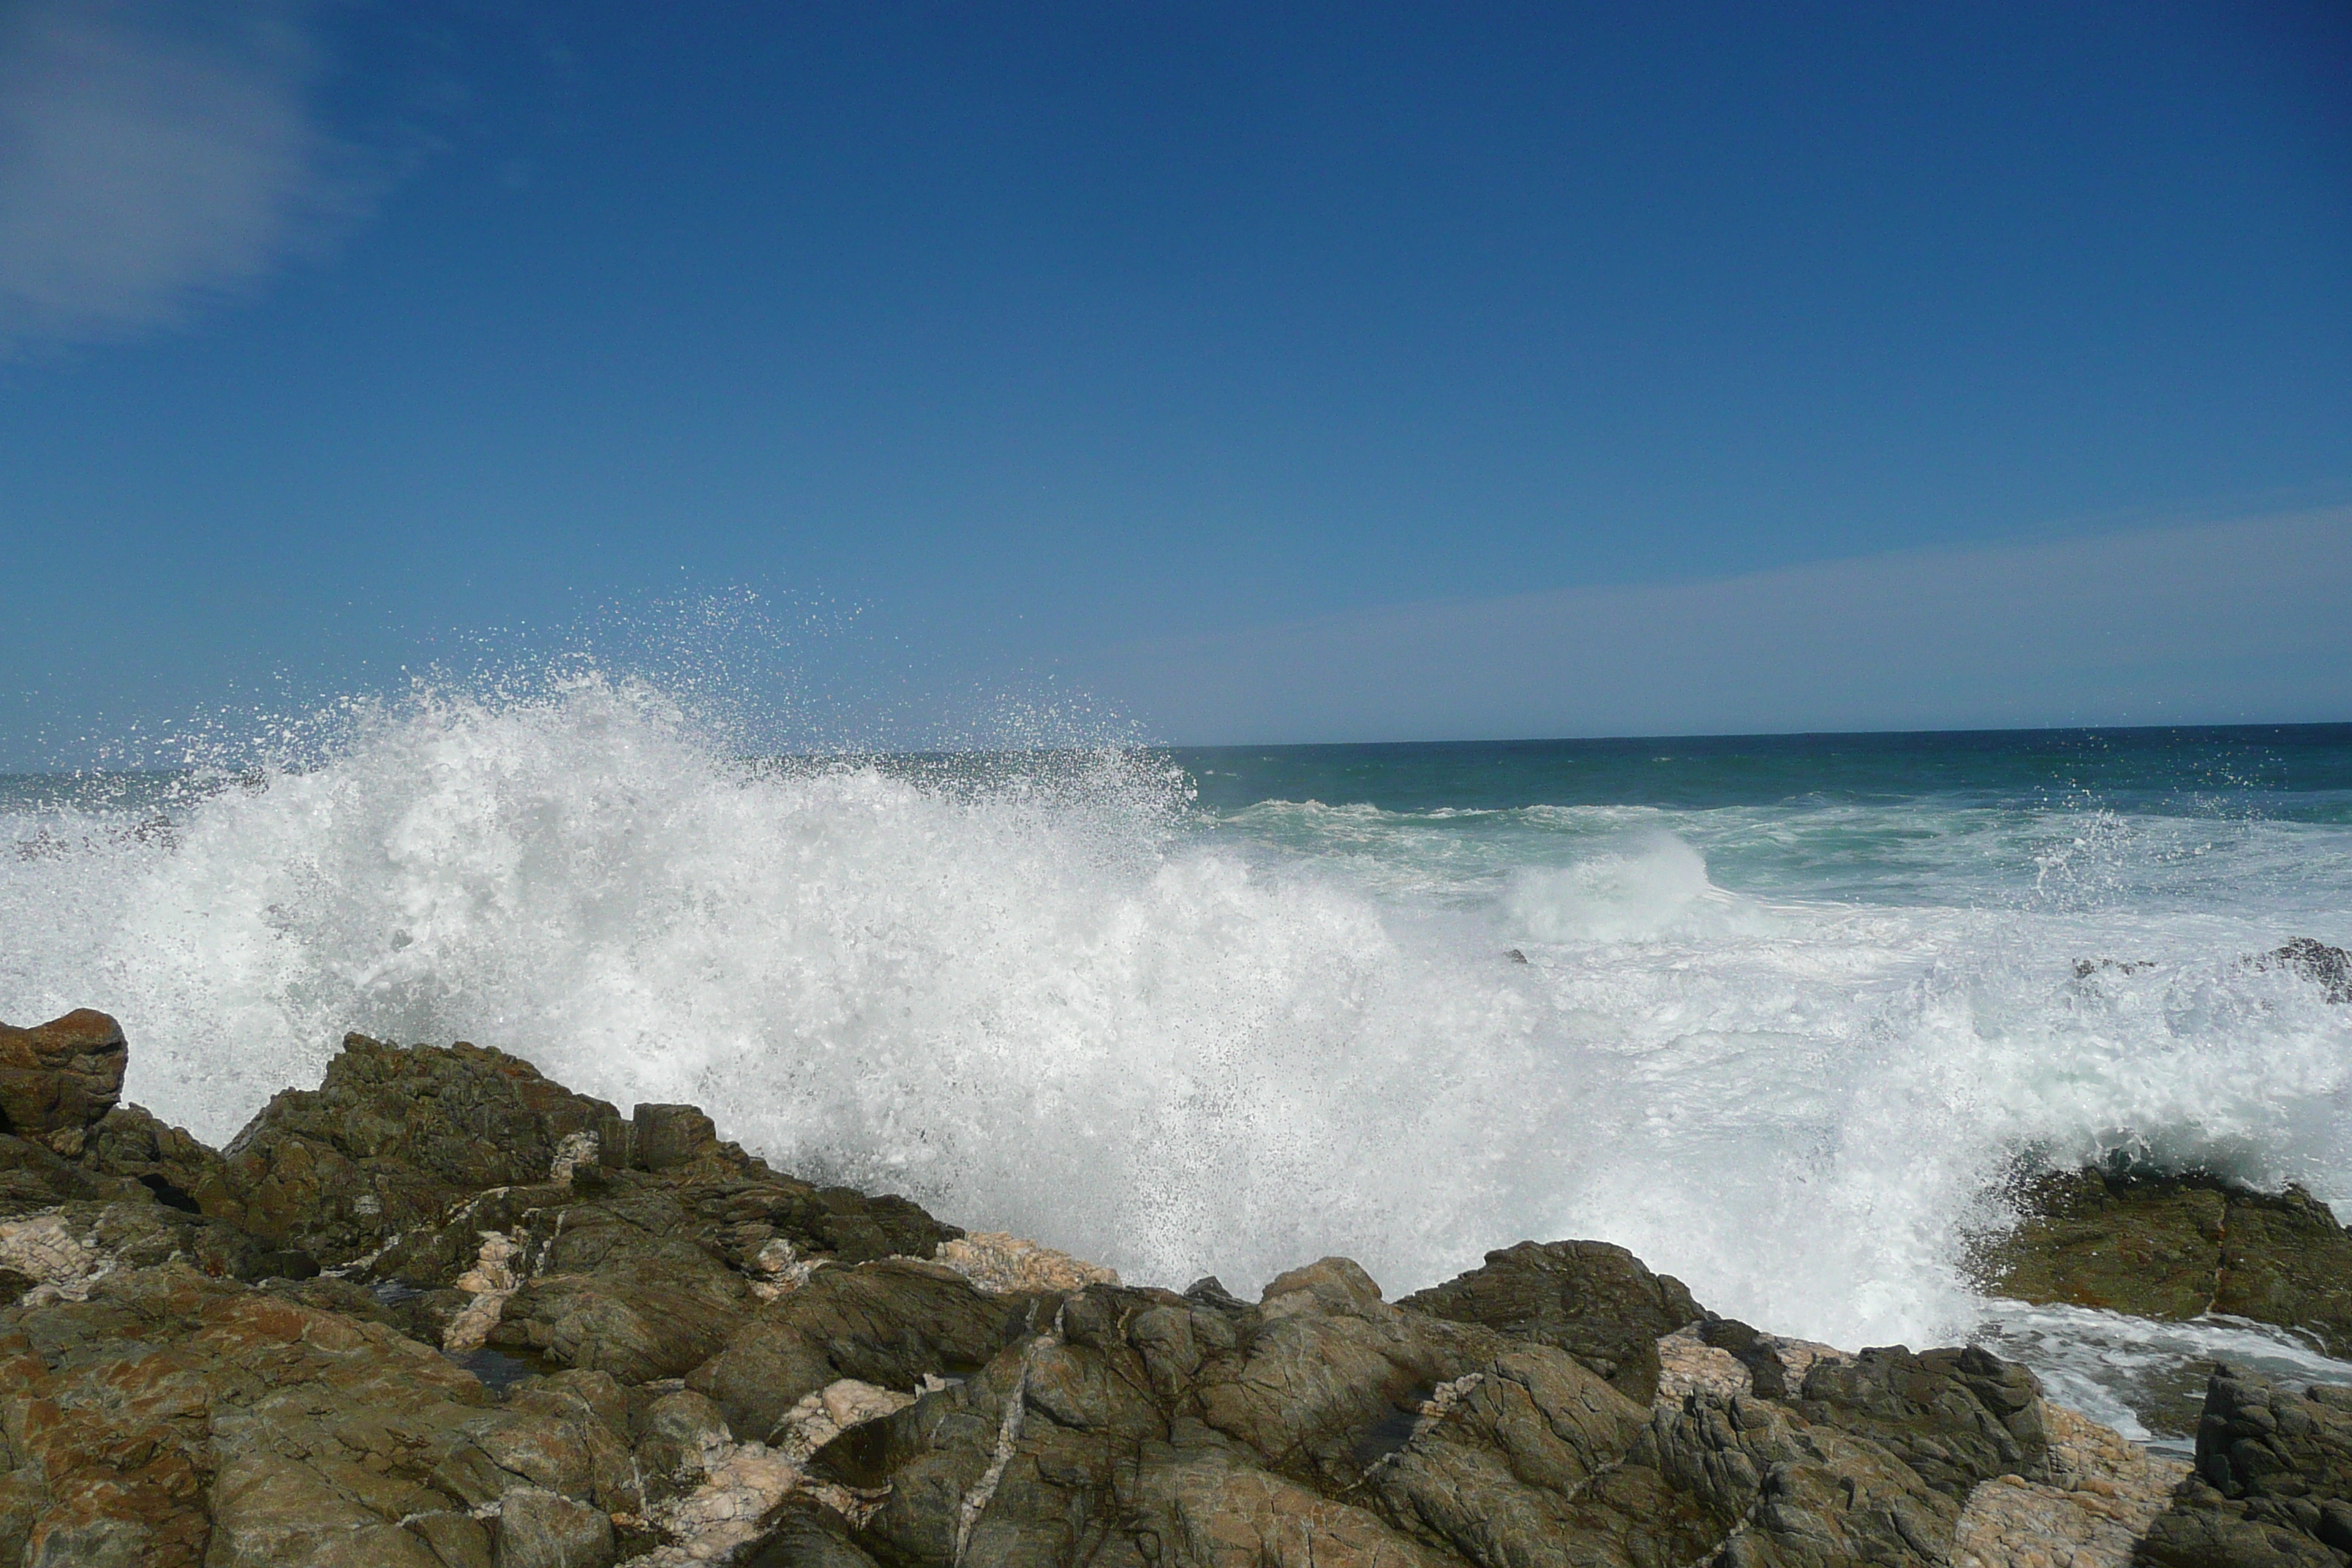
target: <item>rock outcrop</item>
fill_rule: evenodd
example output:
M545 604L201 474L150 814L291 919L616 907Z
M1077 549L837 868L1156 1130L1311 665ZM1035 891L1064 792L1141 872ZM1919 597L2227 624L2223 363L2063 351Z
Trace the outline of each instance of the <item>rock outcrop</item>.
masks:
M0 1141L0 1567L150 1563L206 1568L382 1563L425 1568L681 1568L708 1562L825 1568L2119 1568L2133 1546L2161 1568L2247 1568L2336 1552L2345 1404L2217 1378L2194 1481L2165 1512L2173 1475L2109 1433L2045 1404L2031 1374L1979 1349L1831 1351L1716 1316L1624 1249L1593 1242L1519 1243L1449 1283L1392 1303L1359 1265L1335 1257L1283 1274L1246 1302L1210 1279L1178 1295L1003 1234L964 1235L902 1199L799 1182L727 1142L697 1107L642 1104L628 1118L498 1051L348 1041L318 1089L279 1094L223 1153L117 1100L100 1026L79 1015L11 1092L47 1121ZM2179 1227L2282 1300L2327 1289L2304 1210L2189 1186L2167 1215L2183 1274L2198 1262ZM2019 1264L2105 1281L2115 1269L2025 1250Z
M2352 1560L2352 1387L2281 1388L2263 1379L2222 1365L2211 1377L2197 1436L2195 1473L2182 1484L2172 1509L2155 1521L2139 1548L2137 1561L2147 1568L2340 1568Z
M1545 1244L1528 1242L1486 1254L1484 1267L1405 1299L1402 1305L1452 1321L1478 1323L1564 1350L1639 1404L1648 1404L1657 1393L1659 1372L1656 1341L1705 1315L1685 1287L1673 1277L1654 1275L1628 1250L1604 1242L1571 1241Z
M1975 1262L1988 1290L2033 1303L2061 1302L2181 1321L2213 1311L2307 1331L2336 1356L2352 1356L2352 1232L2337 1223L2329 1208L2295 1185L2273 1195L2208 1174L2166 1175L2088 1170L2037 1176L2021 1184L2016 1205L2023 1218L2010 1233L1985 1242Z
M69 1155L79 1152L79 1132L104 1117L118 1102L127 1064L127 1044L117 1022L105 1014L83 1008L32 1028L0 1026L0 1133L42 1140L57 1152Z

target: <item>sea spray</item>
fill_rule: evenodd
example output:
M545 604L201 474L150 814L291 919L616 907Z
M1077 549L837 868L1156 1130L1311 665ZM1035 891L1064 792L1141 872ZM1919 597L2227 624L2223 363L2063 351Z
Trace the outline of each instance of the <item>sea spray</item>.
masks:
M96 1004L121 1016L136 1047L130 1096L217 1142L279 1087L311 1084L342 1033L496 1044L616 1103L689 1100L786 1168L914 1195L962 1225L1025 1234L1160 1283L1215 1271L1238 1288L1327 1252L1356 1256L1395 1295L1524 1237L1597 1237L1627 1244L1717 1308L1786 1331L1847 1344L1949 1340L1981 1314L1962 1267L1971 1229L2000 1222L2000 1183L2017 1162L2130 1155L2352 1194L2350 1016L2294 977L2240 962L2288 932L2194 844L2287 865L2275 825L2130 827L1970 805L1688 809L1603 805L1402 812L1275 801L1203 811L1165 756L1119 748L955 758L756 761L656 687L583 673L514 693L432 693L353 709L301 763L16 809L0 876L0 1003L13 1020ZM2081 958L2151 962L2076 974Z

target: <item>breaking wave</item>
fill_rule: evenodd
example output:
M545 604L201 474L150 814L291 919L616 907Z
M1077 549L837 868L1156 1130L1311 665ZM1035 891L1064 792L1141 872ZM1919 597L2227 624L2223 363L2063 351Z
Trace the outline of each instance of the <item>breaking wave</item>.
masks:
M1147 751L749 763L654 687L590 675L516 698L427 692L354 712L305 764L5 807L0 1007L19 1021L90 1005L120 1016L134 1045L130 1097L219 1142L279 1087L313 1083L342 1033L495 1044L613 1101L692 1100L782 1166L910 1194L961 1225L1016 1230L1164 1283L1214 1271L1239 1287L1327 1252L1357 1256L1393 1294L1434 1281L1521 1237L1596 1236L1627 1244L1722 1311L1842 1344L1944 1340L1981 1313L1957 1262L2013 1161L2130 1152L2352 1196L2352 1062L2346 1016L2294 977L2237 962L2285 936L2256 899L2158 910L2129 900L1995 896L1959 863L1904 873L1943 892L1894 901L1727 890L1709 873L1790 827L1748 814L1553 810L1411 815L1270 803L1223 817L1196 805L1182 771ZM2154 968L2074 973L2084 954L2152 961Z

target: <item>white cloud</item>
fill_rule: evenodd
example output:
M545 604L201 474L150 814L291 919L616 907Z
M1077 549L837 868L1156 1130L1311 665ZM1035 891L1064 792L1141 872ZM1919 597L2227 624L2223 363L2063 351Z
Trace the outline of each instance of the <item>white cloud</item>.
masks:
M2336 510L2055 542L1916 552L1811 564L1712 581L1570 589L1485 600L1390 606L1211 637L1128 645L1087 662L1074 673L1160 734L1178 741L1398 740L2140 723L2327 721L2352 719L2352 512Z
M345 154L319 125L310 98L321 64L299 0L174 5L168 0L30 0L0 12L0 342L105 338L180 320L202 300L247 292L289 255L318 248L363 209L366 195Z

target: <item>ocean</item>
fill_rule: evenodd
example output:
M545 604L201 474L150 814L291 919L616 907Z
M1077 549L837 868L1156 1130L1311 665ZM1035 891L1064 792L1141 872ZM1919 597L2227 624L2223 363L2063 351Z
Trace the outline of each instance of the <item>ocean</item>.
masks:
M760 758L651 686L586 677L516 697L430 695L355 707L296 763L0 780L0 1016L25 1023L90 1005L120 1016L133 1046L128 1097L218 1144L280 1087L312 1084L343 1033L497 1045L616 1103L689 1100L785 1169L907 1194L966 1227L1015 1230L1160 1284L1215 1274L1238 1291L1319 1255L1353 1256L1396 1297L1527 1237L1622 1242L1727 1316L1843 1346L1981 1340L2033 1363L2057 1395L2137 1436L2180 1445L2179 1386L2215 1354L2289 1375L2352 1377L2287 1331L2220 1320L2179 1326L1984 1299L1964 1264L2018 1171L2109 1158L2305 1185L2352 1220L2352 1011L2294 973L2246 962L2295 936L2352 946L2352 726L1162 749L1124 744L1010 753Z

